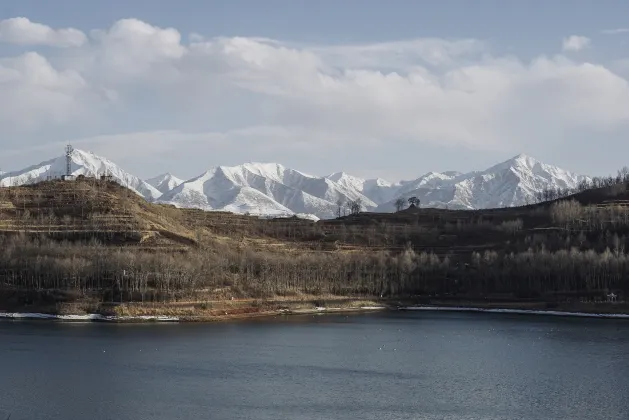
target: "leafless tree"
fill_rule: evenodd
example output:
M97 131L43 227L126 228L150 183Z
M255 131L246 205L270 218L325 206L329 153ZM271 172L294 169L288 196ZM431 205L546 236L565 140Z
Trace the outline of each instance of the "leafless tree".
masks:
M396 199L395 202L396 211L398 211L398 212L404 209L405 206L407 201L404 197L400 197Z
M337 217L341 217L342 210L344 205L344 203L343 199L339 198L336 202L337 210Z
M349 204L350 211L352 215L357 215L355 214L361 213L360 212L362 208L362 201L359 197L358 199L350 201L348 204Z

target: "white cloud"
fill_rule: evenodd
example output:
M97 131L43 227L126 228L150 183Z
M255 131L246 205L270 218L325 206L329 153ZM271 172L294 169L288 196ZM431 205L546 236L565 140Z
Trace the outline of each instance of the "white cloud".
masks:
M584 36L573 35L563 39L562 47L563 51L580 51L590 46L591 44L591 39Z
M181 35L175 28L164 29L150 25L137 19L123 19L116 22L107 31L97 30L92 31L91 36L95 40L83 57L85 61L81 63L82 71L113 81L137 81L138 78L143 79L150 75L164 77L159 71L174 61L181 59L186 52L186 47L181 44Z
M474 39L448 40L433 38L420 39L382 43L315 47L309 49L329 61L341 66L348 65L373 68L401 68L415 65L418 61L433 66L443 67L453 65L460 59L476 57L487 51L487 44Z
M0 21L0 42L22 45L42 45L58 47L77 47L83 45L87 40L86 35L79 30L73 28L55 29L43 24L33 22L24 17L17 17Z
M588 47L592 44L592 40L585 36L573 35L563 39L562 47L564 51L580 51Z
M487 43L477 40L422 39L355 45L300 45L262 38L207 38L196 34L185 42L176 28L160 28L133 18L117 21L108 29L91 31L91 42L77 48L25 54L0 60L0 132L6 138L33 137L28 147L47 142L81 138L99 145L95 150L113 158L142 159L147 167L159 162L158 156L190 156L185 167L195 160L199 173L205 166L249 160L276 160L290 165L302 160L335 167L307 169L320 174L342 168L347 160L357 165L391 153L390 171L399 159L422 158L425 150L473 150L506 155L523 149L532 154L556 144L569 144L584 133L603 134L611 131L629 133L629 87L627 80L602 63L580 62L561 55L530 60L495 53ZM578 50L589 43L586 37L569 37L569 50Z
M614 29L610 29L602 30L601 32L602 34L613 35L627 33L629 33L629 28L616 28Z
M48 124L69 124L76 118L84 114L85 108L81 100L89 90L87 83L80 74L72 70L59 70L54 68L46 58L38 53L28 52L17 57L0 59L0 122L6 127L18 129L25 129Z

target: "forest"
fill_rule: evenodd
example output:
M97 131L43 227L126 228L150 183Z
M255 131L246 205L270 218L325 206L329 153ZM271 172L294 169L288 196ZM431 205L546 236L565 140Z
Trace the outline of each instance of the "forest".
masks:
M540 193L540 202L523 207L472 211L412 208L393 213L362 213L316 222L294 218L269 219L173 208L146 203L120 186L86 182L69 185L59 181L0 190L0 296L27 304L48 295L63 299L88 299L98 302L170 302L241 298L271 299L280 296L330 296L392 298L519 300L602 302L612 293L621 302L629 293L629 171L620 171L618 176L586 184L570 194L565 191Z

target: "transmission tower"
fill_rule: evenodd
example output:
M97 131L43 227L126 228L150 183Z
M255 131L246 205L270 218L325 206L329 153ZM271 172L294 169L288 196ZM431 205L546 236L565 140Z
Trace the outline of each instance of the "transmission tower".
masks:
M66 147L66 176L71 176L71 174L72 154L74 150L72 146L69 143Z

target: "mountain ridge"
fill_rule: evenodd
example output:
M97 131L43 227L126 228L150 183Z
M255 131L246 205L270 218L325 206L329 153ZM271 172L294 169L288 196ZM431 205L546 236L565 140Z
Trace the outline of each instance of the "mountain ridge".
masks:
M359 203L362 211L396 211L395 201L399 198L407 199L414 196L420 199L422 207L433 207L459 209L476 209L517 206L533 202L537 193L548 188L573 188L588 178L542 162L522 153L483 170L464 173L455 171L429 172L414 179L393 183L380 178L362 178L340 171L324 176L314 176L273 162L250 162L234 166L216 166L191 179L185 181L167 172L144 181L125 171L109 160L93 153L75 149L71 156L72 175L99 176L105 174L149 201L181 207L198 208L208 211L225 211L250 214L265 217L291 216L296 215L313 219L330 218L346 213L349 201ZM65 172L66 156L61 156L18 171L0 173L0 185L6 186L27 184L58 177Z
M70 156L70 165L71 175L77 176L98 177L105 175L110 176L120 184L128 188L149 201L153 201L162 195L156 188L119 167L118 165L107 159L90 152L74 149ZM15 186L34 183L60 177L66 173L66 156L64 155L28 167L21 170L3 173L0 177L0 186Z
M173 175L169 172L167 172L146 180L145 182L157 189L162 194L163 194L173 189L185 181Z

